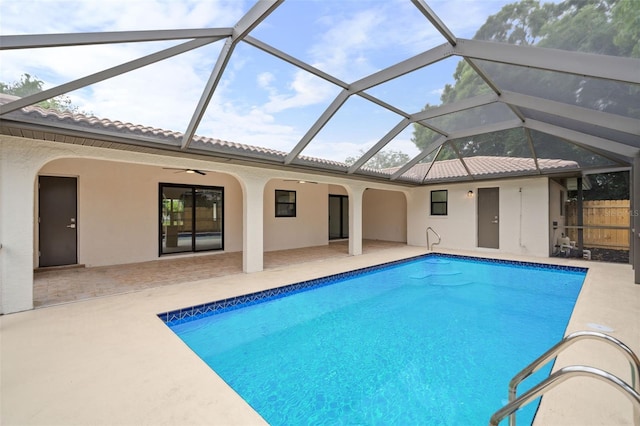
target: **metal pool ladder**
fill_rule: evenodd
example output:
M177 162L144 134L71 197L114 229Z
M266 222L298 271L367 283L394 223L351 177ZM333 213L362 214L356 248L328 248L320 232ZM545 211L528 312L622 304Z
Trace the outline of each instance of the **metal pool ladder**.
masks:
M640 421L640 360L630 348L618 339L603 333L588 331L578 331L567 336L534 361L513 377L509 384L509 403L494 413L489 422L489 426L497 426L505 417L509 415L509 426L516 426L516 411L571 377L584 376L595 378L610 384L625 394L630 400L634 406L634 421ZM579 340L595 340L605 342L620 350L628 360L631 368L631 386L617 377L607 372L597 368L579 365L563 367L535 386L520 396L516 396L517 386L524 380L552 360L564 349Z
M440 244L441 240L441 236L431 227L429 225L426 230L427 248L431 251L433 250L433 246L436 245ZM431 245L429 243L429 231L432 231L438 239L439 240Z

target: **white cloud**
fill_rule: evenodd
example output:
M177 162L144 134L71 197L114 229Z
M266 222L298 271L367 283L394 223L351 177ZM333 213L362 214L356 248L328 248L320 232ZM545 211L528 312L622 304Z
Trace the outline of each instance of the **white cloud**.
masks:
M256 78L259 86L260 87L267 90L273 90L273 88L269 85L275 80L275 76L272 73L268 72L264 72L259 74L258 74Z
M257 108L252 109L246 113L236 110L231 102L212 102L207 109L204 119L197 131L199 135L211 136L217 139L269 148L286 152L292 149L301 137L291 126L275 124L273 116Z
M275 89L271 88L269 100L263 107L266 112L273 113L278 113L289 109L319 104L324 102L336 93L331 87L314 76L303 71L299 71L294 74L294 80L288 85L289 93L278 93Z
M480 27L483 25L488 17L496 13L505 5L514 2L507 0L484 0L480 1L460 0L436 0L429 1L429 5L432 9L456 37L463 38L472 38Z
M233 26L248 8L248 2L237 0L183 0L179 1L163 0L33 0L21 2L12 2L4 1L0 3L0 8L3 18L0 30L1 34L39 34L75 32L142 30Z
M354 79L374 71L375 67L366 59L362 56L361 52L374 46L371 35L385 19L384 15L373 10L367 10L355 13L352 17L341 19L325 19L320 22L331 25L326 29L319 43L309 49L314 59L315 66L328 72L341 75L343 79L348 78Z

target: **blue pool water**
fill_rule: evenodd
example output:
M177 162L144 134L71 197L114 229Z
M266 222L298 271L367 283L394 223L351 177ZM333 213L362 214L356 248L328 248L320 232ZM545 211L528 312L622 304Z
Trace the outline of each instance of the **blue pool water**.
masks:
M174 332L261 415L272 425L340 424L351 425L476 425L487 424L491 414L506 403L508 383L513 375L562 338L586 273L582 268L558 269L453 256L428 255L402 262L291 287L292 292L268 292L219 303L208 312L207 305L160 315ZM536 407L532 404L518 412L518 424L532 423ZM550 367L537 373L519 387L521 392L549 375Z

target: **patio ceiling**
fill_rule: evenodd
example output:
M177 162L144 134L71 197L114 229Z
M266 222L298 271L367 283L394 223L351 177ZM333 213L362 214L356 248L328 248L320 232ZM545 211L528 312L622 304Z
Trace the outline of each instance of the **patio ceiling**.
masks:
M124 149L161 151L172 155L227 159L293 169L304 169L361 179L372 179L405 185L420 185L443 181L475 180L518 175L545 175L627 169L640 153L640 59L458 38L424 0L407 1L398 17L399 24L417 22L425 29L422 40L412 33L414 54L394 57L392 63L359 76L347 69L336 71L328 64L336 58L309 56L305 38L296 39L301 23L290 33L282 23L289 14L301 13L307 2L257 1L231 27L6 35L0 38L2 55L44 49L131 45L158 42L163 48L116 65L100 68L89 74L22 98L3 97L0 106L2 133L45 139L45 128L55 140ZM120 122L128 117L60 113L32 106L60 95L79 93L95 85L167 61L179 61L194 50L215 46L215 58L181 129L161 124L149 127ZM243 61L252 61L252 55L266 55L277 67L284 66L303 81L314 81L305 87L312 97L327 99L314 104L301 102L291 126L304 126L296 139L284 145L267 127L261 139L223 141L221 124L205 125L222 108L213 106L228 90ZM463 60L484 87L481 94L423 109L431 101L420 84L443 72L438 68L444 61L454 67ZM612 113L596 107L586 107L577 100L587 91L608 93L602 101L628 105ZM404 152L406 160L392 167L376 164L375 155L386 150ZM336 157L351 139L360 138L359 133L367 134L357 156L348 161ZM426 146L406 148L415 125L424 128ZM275 117L292 98L273 96L270 105ZM127 102L151 109L158 107L142 96L131 93ZM262 80L267 91L274 74L257 68L252 78ZM246 113L242 126L259 128L257 119ZM175 79L189 79L189 75L174 75ZM580 90L561 90L575 84ZM407 90L415 80L415 93ZM365 62L367 50L358 53ZM340 3L326 2L327 9ZM255 90L245 84L246 93ZM339 126L344 121L352 127Z

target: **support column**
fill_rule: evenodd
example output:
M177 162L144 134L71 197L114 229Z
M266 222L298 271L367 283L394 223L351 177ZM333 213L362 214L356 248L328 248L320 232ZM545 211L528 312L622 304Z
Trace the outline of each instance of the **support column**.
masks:
M362 255L362 244L363 232L362 234L363 195L366 188L349 186L347 189L349 196L349 255Z
M583 205L583 178L578 176L577 181L577 223L578 227L577 232L577 247L580 257L582 257L584 241L584 231L582 226L584 226Z
M248 273L263 271L263 262L264 246L263 242L264 226L264 188L268 179L260 176L243 176L239 179L243 188L243 272Z
M633 259L632 263L634 271L634 281L636 284L640 284L640 211L638 210L640 207L640 156L635 156L631 173L631 205L633 206L633 210L631 211L632 219L631 228L632 226L632 238L631 238L633 247L632 254Z
M1 246L0 251L0 313L6 314L33 309L34 230L35 194L35 178L37 174L37 167L29 157L27 149L21 152L16 144L3 140L0 144L0 242Z

